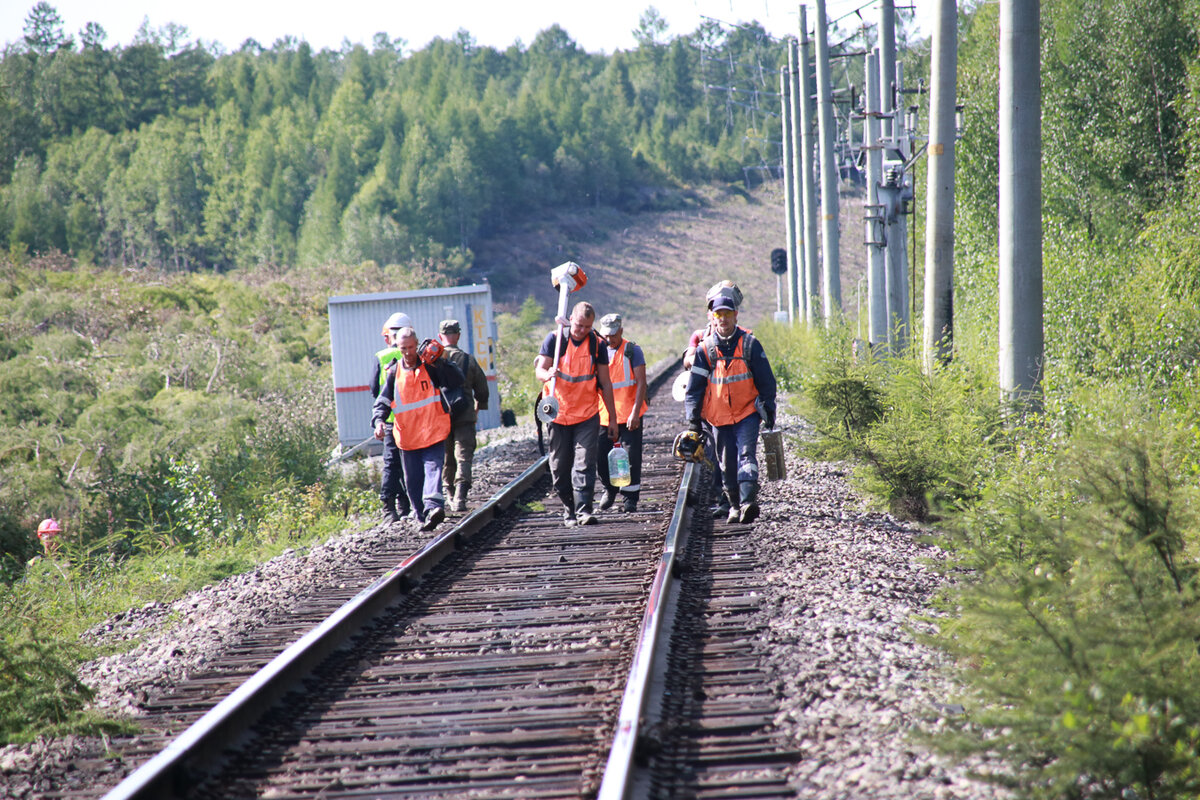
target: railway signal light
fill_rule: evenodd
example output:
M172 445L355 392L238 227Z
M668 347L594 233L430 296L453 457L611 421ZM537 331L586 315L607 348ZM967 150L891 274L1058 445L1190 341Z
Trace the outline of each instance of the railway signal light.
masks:
M787 251L782 248L776 248L771 251L770 259L771 263L771 269L774 274L781 275L786 274L788 270L787 263Z

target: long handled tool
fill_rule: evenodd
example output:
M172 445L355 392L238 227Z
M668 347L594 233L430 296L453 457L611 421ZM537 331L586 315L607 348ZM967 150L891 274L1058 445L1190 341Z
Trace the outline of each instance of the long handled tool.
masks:
M567 311L569 293L576 291L586 285L587 277L581 266L573 262L566 262L553 269L551 274L552 284L559 290L559 300L556 319L559 329L556 338L553 366L555 373L548 383L548 390L537 406L536 416L544 423L549 423L557 417L559 410L559 403L554 395L559 361L569 330L565 323Z

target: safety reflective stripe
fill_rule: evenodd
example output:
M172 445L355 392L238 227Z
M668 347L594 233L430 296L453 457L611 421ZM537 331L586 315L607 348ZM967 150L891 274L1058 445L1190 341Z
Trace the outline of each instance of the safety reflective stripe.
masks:
M614 411L620 424L626 424L636 405L638 389L638 382L633 373L633 368L628 357L629 347L633 344L628 340L624 340L619 347L612 349L608 369L613 389ZM599 403L600 425L607 425L609 421L607 410L603 403ZM615 370L617 377L612 376ZM641 413L645 412L644 406Z
M749 372L745 373L730 375L724 375L716 376L711 379L711 383L718 384L729 384L752 379L753 375Z
M401 413L422 408L436 402L440 402L440 396L434 395L435 396L425 398L412 403L401 404L397 404L393 407L395 412Z
M710 374L709 370L707 370L694 363L691 372L700 376L708 378Z
M722 426L739 422L756 411L755 402L759 396L747 360L747 342L751 341L749 333L743 331L735 346L731 356L719 356L712 366L713 374L708 380L701 414L703 419L713 426ZM716 338L710 335L702 342L710 361L716 349Z
M392 407L395 412L395 422L393 426L393 436L400 450L418 450L444 440L449 435L451 426L450 418L441 405L439 393L425 365L418 365L413 371L402 366L397 370L395 380L395 392Z
M597 413L598 404L596 388L596 366L591 350L593 333L577 344L567 336L564 349L558 361L554 393L559 402L559 413L554 423L560 425L570 425L589 419ZM548 395L550 386L548 382L542 386L543 397Z
M635 385L636 382L633 377L629 361L627 358L622 357L621 362L622 366L623 380L612 383L614 389L624 388ZM622 347L625 347L623 342Z

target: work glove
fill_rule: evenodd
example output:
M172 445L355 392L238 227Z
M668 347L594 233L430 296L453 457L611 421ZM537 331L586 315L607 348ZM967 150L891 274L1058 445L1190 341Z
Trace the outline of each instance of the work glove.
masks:
M768 407L767 403L760 397L755 400L756 409L766 429L773 429L775 426L775 417L776 415L774 407Z
M700 434L702 433L702 426L700 421L696 420L694 421L689 421L688 426L688 430L695 433Z

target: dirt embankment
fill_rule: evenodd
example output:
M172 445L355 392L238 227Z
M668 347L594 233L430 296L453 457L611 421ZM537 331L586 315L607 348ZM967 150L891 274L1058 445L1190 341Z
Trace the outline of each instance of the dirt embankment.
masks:
M477 244L474 280L489 279L498 311L515 311L527 296L532 295L550 314L558 300L549 278L551 268L570 259L584 266L590 280L578 297L593 303L601 315L615 311L623 315L627 335L659 357L683 350L691 331L704 324L704 294L713 283L723 279L736 280L746 297L739 322L751 328L771 318L777 307L777 281L770 269L770 251L786 244L784 205L781 185L770 184L749 192L709 189L680 194L682 209L628 214L609 209L564 212L520 225ZM843 198L841 213L842 300L847 313L854 315L854 290L866 258L852 232L861 230L861 198Z

